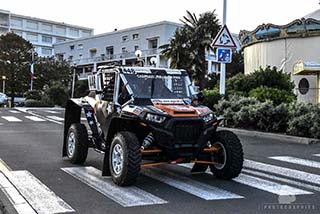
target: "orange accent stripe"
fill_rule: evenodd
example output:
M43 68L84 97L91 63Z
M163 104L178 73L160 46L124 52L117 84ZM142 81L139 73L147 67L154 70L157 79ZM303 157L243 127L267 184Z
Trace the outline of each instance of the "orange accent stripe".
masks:
M204 148L204 150L202 151L207 152L212 152L219 151L219 148L215 147L210 147L212 148Z
M169 163L167 162L154 162L152 163L145 163L141 165L141 168L144 168L156 166L165 165Z
M203 161L193 160L195 161L190 161L194 163L206 164L211 165L216 165L220 163L208 161Z
M142 155L144 153L159 153L163 151L159 149L154 149L152 150L141 150Z

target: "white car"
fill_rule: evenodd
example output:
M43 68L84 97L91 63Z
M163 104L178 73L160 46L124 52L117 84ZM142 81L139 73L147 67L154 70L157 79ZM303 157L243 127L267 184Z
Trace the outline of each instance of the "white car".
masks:
M0 106L2 106L8 103L8 98L6 94L2 93L0 93Z

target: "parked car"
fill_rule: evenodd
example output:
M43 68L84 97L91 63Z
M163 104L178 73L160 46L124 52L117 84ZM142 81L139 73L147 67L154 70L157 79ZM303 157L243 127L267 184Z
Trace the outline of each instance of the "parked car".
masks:
M8 98L6 94L2 93L0 93L0 107L6 105L8 102Z

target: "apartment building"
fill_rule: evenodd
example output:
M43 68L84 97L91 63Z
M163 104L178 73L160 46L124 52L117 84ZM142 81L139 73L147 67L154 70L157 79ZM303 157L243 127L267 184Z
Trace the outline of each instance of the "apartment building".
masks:
M15 14L5 10L0 10L0 35L9 32L13 32L21 36L32 43L37 53L41 56L50 56L55 55L53 47L53 44L56 43L73 40L82 37L87 37L93 35L93 29L91 28L84 27L57 22L38 18Z

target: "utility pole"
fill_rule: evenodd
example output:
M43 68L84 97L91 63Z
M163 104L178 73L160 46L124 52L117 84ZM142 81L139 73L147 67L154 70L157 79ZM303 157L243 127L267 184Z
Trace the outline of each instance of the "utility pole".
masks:
M220 66L220 93L223 97L225 94L225 89L226 73L226 65L225 63L221 63ZM227 10L226 12L227 4L227 0L223 0L223 19L222 26L226 25L226 20Z

